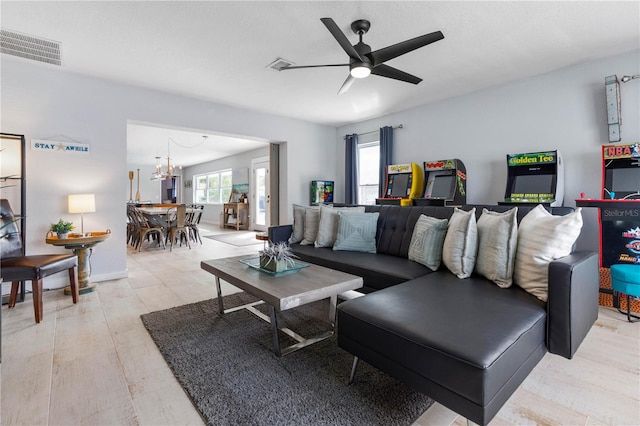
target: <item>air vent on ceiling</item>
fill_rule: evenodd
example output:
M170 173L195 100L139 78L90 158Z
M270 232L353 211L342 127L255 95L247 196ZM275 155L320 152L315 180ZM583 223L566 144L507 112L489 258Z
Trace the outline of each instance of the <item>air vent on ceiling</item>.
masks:
M44 39L4 29L0 29L0 52L6 54L36 61L60 66L62 65L61 56L61 48L59 42Z
M272 68L279 71L290 66L294 65L294 63L285 59L281 58L277 58L275 61L268 65L267 66L268 68Z

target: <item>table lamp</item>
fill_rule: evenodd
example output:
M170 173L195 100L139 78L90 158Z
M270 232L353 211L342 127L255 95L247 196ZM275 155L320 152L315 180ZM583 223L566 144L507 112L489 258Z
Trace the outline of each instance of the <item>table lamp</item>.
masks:
M81 233L84 237L83 218L83 214L95 212L95 194L74 194L68 196L68 213L81 213Z

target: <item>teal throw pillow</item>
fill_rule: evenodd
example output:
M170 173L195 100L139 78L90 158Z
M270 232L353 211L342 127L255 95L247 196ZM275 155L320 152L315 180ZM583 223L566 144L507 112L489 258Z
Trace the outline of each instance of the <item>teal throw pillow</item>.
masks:
M422 264L434 271L440 267L444 240L447 232L448 223L448 219L439 219L425 215L421 215L415 225L410 244L408 254L408 259Z
M379 213L360 213L345 211L339 211L338 230L333 250L354 251L376 253L376 232Z

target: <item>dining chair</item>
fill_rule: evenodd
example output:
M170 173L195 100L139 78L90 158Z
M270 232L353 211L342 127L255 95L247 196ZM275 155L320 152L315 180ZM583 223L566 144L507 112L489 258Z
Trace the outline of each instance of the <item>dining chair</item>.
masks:
M59 272L67 270L70 282L73 304L78 302L78 289L75 270L77 266L77 256L73 254L54 254L24 255L23 245L18 226L18 221L15 217L7 199L0 199L0 273L2 282L12 282L8 308L13 308L16 302L19 286L26 281L31 281L35 319L36 324L43 320L43 302L42 298L43 286L43 278Z
M151 224L144 214L136 207L133 214L135 225L134 247L140 252L144 241L150 238L157 241L158 246L162 245L163 249L166 249L165 240L165 231L162 225L155 224Z
M198 226L200 222L204 209L204 205L200 204L191 204L187 213L187 223L186 225L189 231L189 237L194 240L195 243L199 241L201 245L202 243Z
M183 236L186 241L187 246L191 249L189 239L189 229L186 225L186 217L187 207L183 203L182 205L168 209L167 214L167 221L170 244L170 250L171 252L177 236L180 238L180 245L182 245L182 240Z

